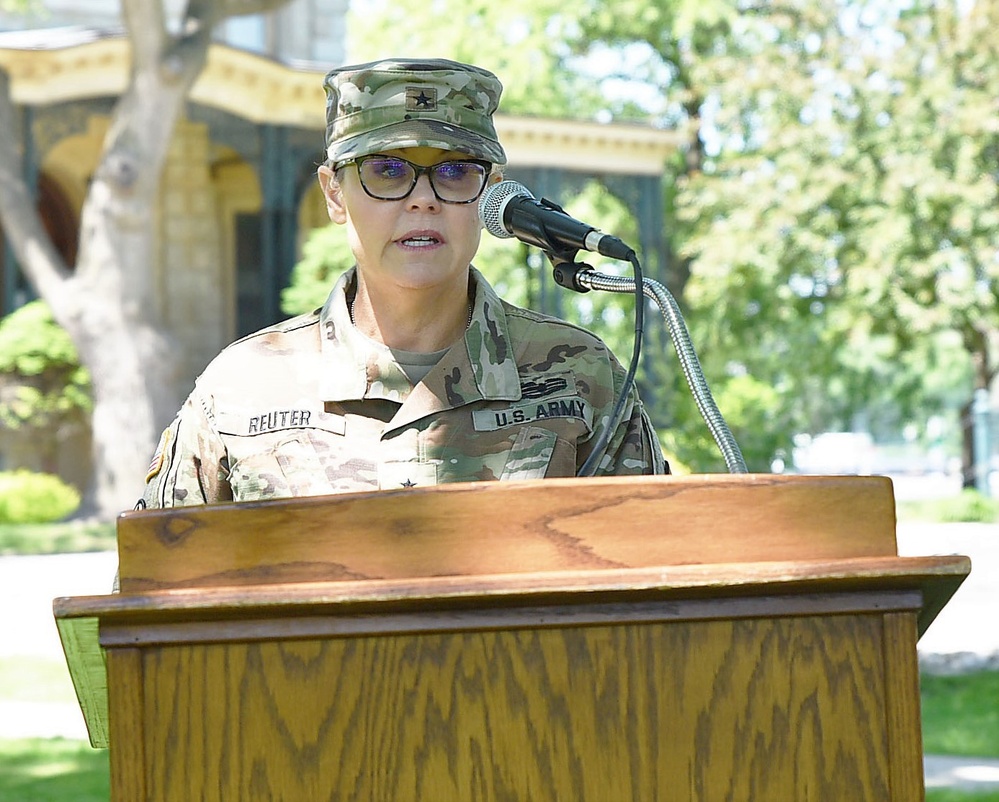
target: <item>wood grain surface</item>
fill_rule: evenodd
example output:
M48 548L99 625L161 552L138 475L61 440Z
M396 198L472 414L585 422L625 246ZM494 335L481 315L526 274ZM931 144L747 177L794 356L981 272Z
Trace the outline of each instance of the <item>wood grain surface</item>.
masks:
M971 569L966 557L899 558L891 481L878 477L698 476L468 484L464 485L125 514L118 520L121 594L54 601L70 666L94 715L107 715L91 731L110 733L113 802L195 800L533 801L770 802L922 802L923 792L915 641ZM106 657L108 686L91 688L95 666Z
M900 638L894 654L902 659L969 572L971 562L964 556L854 559L810 562L675 566L656 569L627 569L482 576L179 589L55 599L53 604L65 652L94 746L108 746L108 682L100 671L107 653L134 646L232 641L291 640L364 635L532 626L581 626L625 620L654 622L810 614L842 615L865 610L914 613L913 631ZM872 609L871 593L879 599Z
M756 799L817 802L917 800L892 791L889 759L895 734L885 720L886 693L881 615L856 615L446 633L142 649L141 688L130 689L144 709L114 723L114 739L148 758L141 798L151 800L474 800L670 800L675 802Z
M121 590L128 593L160 588L513 573L672 565L892 556L896 555L894 498L890 480L882 477L828 477L753 475L700 475L684 477L619 477L457 484L418 489L126 513L118 521Z

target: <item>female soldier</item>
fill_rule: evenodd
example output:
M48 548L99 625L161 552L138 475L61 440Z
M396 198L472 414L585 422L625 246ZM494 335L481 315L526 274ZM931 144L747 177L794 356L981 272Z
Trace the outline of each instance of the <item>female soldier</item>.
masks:
M323 308L258 332L227 347L205 370L189 398L161 439L149 472L143 503L157 507L420 486L449 482L575 476L610 415L625 372L599 338L573 325L504 303L471 264L482 232L476 203L488 183L500 180L498 168L507 162L492 121L503 88L492 72L452 61L395 59L335 69L324 78L327 98L326 163L317 171L331 221L346 226L356 266L339 278ZM634 392L596 473L601 474L649 474L667 471L653 428Z

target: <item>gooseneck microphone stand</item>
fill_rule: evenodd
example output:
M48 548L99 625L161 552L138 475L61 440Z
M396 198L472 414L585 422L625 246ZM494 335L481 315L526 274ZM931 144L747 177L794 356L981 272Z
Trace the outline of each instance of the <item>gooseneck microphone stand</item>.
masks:
M749 473L741 451L713 398L677 302L665 286L654 280L643 277L640 262L635 255L631 260L635 277L620 277L599 273L587 264L575 261L577 251L544 251L553 265L553 276L558 285L577 292L596 290L617 293L633 293L636 297L636 325L635 344L631 364L612 416L591 454L577 474L582 477L592 475L607 446L611 434L619 424L625 400L633 384L643 333L644 298L652 300L659 308L678 356L685 378L701 414L724 458L729 473Z

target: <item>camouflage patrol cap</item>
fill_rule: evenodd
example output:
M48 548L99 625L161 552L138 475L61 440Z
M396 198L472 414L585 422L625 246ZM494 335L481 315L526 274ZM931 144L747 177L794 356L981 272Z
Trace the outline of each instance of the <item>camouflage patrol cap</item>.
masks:
M328 159L334 164L353 158L395 148L426 146L461 152L497 164L506 164L506 156L498 140L491 116L497 108L502 89L499 79L489 71L473 66L443 59L422 60L389 59L334 69L325 76L324 85L327 97L326 147Z

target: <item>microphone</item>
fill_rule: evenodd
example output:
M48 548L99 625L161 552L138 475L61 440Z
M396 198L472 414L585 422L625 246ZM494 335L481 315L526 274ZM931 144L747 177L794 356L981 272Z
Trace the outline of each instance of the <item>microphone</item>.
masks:
M515 237L548 253L582 249L623 261L632 261L636 252L622 241L568 215L557 205L546 199L537 200L526 187L512 180L504 180L488 187L479 200L479 216L487 231L498 238Z

